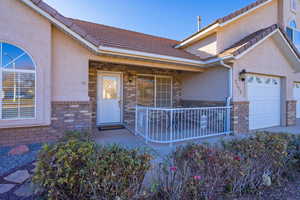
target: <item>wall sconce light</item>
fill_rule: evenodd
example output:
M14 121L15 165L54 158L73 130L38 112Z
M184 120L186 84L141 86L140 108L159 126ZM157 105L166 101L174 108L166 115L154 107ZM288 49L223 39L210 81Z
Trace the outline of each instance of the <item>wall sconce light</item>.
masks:
M128 80L131 84L133 81L133 74L129 73L128 76Z
M244 68L239 74L239 78L243 83L245 81L247 77L246 76L247 72Z

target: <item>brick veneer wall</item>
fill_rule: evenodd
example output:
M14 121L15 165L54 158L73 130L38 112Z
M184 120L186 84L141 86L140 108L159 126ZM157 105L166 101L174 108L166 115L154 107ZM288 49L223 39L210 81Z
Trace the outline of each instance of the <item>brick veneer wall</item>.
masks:
M75 130L84 131L91 131L91 111L90 102L52 102L51 121L51 126L35 127L12 128L6 129L0 129L0 146L9 146L19 144L35 143L44 142L55 140L62 136L64 132L69 131Z
M181 95L181 89L180 72L173 70L162 69L145 67L126 65L118 64L107 63L97 62L91 61L89 69L89 96L91 101L92 111L92 122L94 129L96 126L97 96L97 72L101 71L122 72L123 76L123 117L124 125L129 129L134 131L135 121L135 117L136 95L136 79L138 74L166 75L173 77L173 104L175 105L179 104Z
M286 101L286 124L287 126L291 126L296 125L296 111L297 101L292 100L290 101Z
M180 102L180 104L184 107L207 107L222 106L226 106L226 102L224 101L209 101L187 100L182 99Z
M238 134L239 133L248 133L249 131L249 102L233 102L232 107L232 126L231 126L234 133Z

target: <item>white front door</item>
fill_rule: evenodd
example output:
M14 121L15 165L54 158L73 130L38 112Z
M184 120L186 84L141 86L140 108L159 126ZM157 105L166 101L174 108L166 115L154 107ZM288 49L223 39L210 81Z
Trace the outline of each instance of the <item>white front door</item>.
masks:
M300 118L300 83L295 83L294 88L294 98L297 102L296 110L296 114L297 118Z
M121 110L122 104L121 106L122 101L121 80L121 74L119 73L104 73L104 72L98 74L97 83L97 123L98 125L105 124L116 124L121 123Z
M254 75L250 75L247 79L247 89L249 104L250 102L249 109L249 129L251 130L265 128L269 127L278 126L281 124L281 89L280 78Z

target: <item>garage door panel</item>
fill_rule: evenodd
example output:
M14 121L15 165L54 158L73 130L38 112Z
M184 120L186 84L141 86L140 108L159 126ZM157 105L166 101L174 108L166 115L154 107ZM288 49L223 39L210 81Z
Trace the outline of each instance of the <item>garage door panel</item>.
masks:
M279 78L268 77L252 75L247 78L247 87L248 99L250 103L249 108L249 127L251 130L256 129L265 128L275 126L279 126L280 124L281 103L280 80Z

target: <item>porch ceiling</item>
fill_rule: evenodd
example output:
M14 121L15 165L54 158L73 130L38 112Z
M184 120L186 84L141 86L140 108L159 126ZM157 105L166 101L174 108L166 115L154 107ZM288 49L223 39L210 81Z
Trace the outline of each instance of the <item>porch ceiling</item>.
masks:
M133 59L128 57L122 56L113 56L100 55L96 56L92 56L89 61L101 62L131 65L143 67L149 67L153 68L168 69L182 71L199 72L203 72L206 70L196 65L188 65L183 63L181 64L177 63L167 62L163 60L154 61L149 59L141 58L138 57Z

